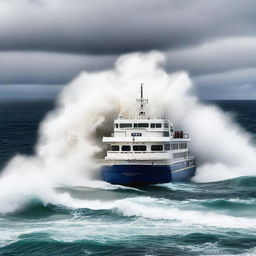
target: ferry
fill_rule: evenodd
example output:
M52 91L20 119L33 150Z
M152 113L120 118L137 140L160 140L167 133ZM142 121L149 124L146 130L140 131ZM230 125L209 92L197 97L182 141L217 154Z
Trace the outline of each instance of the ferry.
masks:
M110 137L103 137L102 142L107 144L107 152L100 171L103 180L109 183L130 186L135 186L164 183L186 181L190 180L195 173L196 168L195 157L189 153L188 146L190 139L189 134L179 131L175 131L172 123L168 120L164 118L152 118L147 114L146 107L148 103L148 99L144 98L143 93L143 86L141 83L140 92L140 98L137 99L137 114L132 118L125 118L120 114L114 122L114 131Z

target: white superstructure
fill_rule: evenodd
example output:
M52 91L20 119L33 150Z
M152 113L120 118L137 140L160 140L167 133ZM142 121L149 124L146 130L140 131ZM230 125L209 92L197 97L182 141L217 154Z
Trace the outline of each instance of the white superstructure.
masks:
M189 156L188 147L188 143L190 139L188 134L184 134L183 131L174 131L173 125L170 121L163 118L159 119L152 119L147 115L146 106L148 100L143 98L143 87L141 84L141 97L137 101L137 112L134 118L129 119L123 118L121 114L119 116L114 122L114 132L111 137L103 137L103 142L108 143L107 153L105 160L110 163L119 162L133 164L141 163L146 164L154 164L165 163L170 164L186 160L195 159Z

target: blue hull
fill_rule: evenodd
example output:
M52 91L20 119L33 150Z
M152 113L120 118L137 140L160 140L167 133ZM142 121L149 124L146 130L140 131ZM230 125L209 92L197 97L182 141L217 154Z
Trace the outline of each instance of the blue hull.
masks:
M101 167L101 171L102 179L108 183L115 184L133 186L152 184L166 183L173 182L190 180L193 176L195 172L195 166L184 167L185 163L178 163L180 164L168 165L114 165L110 166L106 165Z

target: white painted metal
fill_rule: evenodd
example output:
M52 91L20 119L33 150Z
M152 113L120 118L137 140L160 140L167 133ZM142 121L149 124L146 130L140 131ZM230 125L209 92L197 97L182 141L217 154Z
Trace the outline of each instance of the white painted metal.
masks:
M189 156L187 145L190 140L188 134L183 134L182 138L174 138L174 128L172 124L169 120L156 118L151 119L146 112L146 105L149 101L143 98L143 88L141 84L141 98L137 99L137 103L138 110L135 118L127 119L120 114L118 118L114 122L114 133L109 137L103 137L103 142L107 143L111 146L119 146L119 151L112 151L108 149L106 159L109 163L118 162L125 162L128 164L134 164L144 162L151 164L155 163L162 164L167 162L169 164L191 159L194 157ZM141 145L146 146L146 151L134 151L132 147L137 145ZM152 151L151 146L155 145L163 145L163 151ZM131 151L121 151L122 146L131 146ZM186 142L186 148L180 146ZM164 147L169 144L170 149ZM174 144L178 144L178 148L175 148Z

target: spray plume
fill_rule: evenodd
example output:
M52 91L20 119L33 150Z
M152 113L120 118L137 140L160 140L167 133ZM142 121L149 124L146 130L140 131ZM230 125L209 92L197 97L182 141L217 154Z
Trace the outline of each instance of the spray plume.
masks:
M17 209L29 199L35 197L39 197L45 202L60 201L65 200L67 195L60 194L56 195L54 187L62 185L70 186L75 185L80 185L92 187L108 187L105 183L97 180L97 165L93 159L94 155L101 151L100 139L102 134L109 134L112 129L112 123L120 111L124 116L129 117L135 113L135 100L138 94L140 82L145 84L145 91L150 101L149 112L154 117L166 115L176 126L190 133L192 139L191 146L192 152L196 157L198 166L196 175L194 179L197 182L208 182L248 175L256 175L255 148L250 142L252 138L233 122L231 117L221 111L218 107L203 104L192 94L193 86L186 72L181 72L169 74L163 69L164 55L158 52L151 52L146 54L135 53L121 56L117 61L114 69L101 72L89 73L85 71L64 88L58 99L56 109L49 113L40 126L39 137L36 147L36 156L30 157L17 155L9 162L2 172L0 179L0 212L8 212Z

